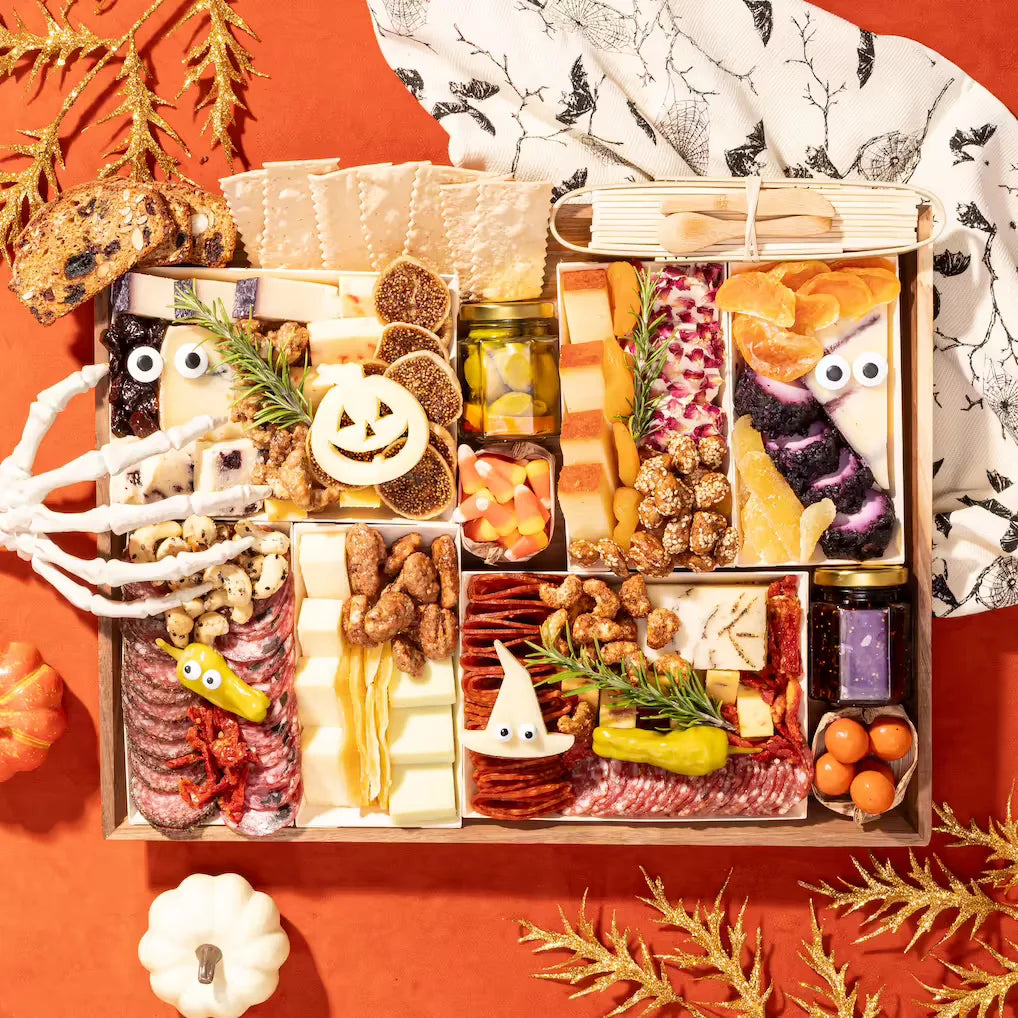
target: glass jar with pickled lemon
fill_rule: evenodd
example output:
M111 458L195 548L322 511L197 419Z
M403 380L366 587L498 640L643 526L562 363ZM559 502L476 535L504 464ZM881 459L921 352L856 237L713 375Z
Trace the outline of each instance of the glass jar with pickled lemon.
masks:
M559 387L557 341L557 325L553 302L521 302L464 304L460 314L460 370L464 385L463 429L471 433L507 438L552 435L559 432Z

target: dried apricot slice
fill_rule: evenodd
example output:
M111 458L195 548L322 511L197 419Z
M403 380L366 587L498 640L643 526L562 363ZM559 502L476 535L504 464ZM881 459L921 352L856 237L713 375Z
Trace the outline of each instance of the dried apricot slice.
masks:
M719 310L751 315L784 327L792 326L795 316L795 295L791 290L776 279L763 272L752 271L729 277L717 290L716 301Z
M814 335L804 335L781 328L760 319L745 315L737 315L733 323L733 335L737 346L748 365L761 375L782 382L791 382L807 374L820 360L824 354L823 342Z
M837 323L840 316L840 306L837 299L829 294L823 293L810 294L796 293L796 317L791 330L802 334L809 334Z
M801 285L817 274L830 271L830 266L823 261L809 260L810 261L787 262L781 263L770 270L767 274L779 280L792 290L797 291Z
M901 290L900 281L894 272L879 268L856 268L846 267L843 271L857 275L865 282L872 292L874 301L878 305L887 304L897 299Z
M838 300L841 318L859 319L871 310L876 305L872 293L864 281L858 275L842 270L818 274L807 281L799 290L804 295L818 293L829 294Z
M800 562L808 563L811 559L822 534L832 523L836 515L835 503L830 499L824 499L805 508L799 522Z
M895 259L874 256L841 260L831 263L831 270L837 270L851 268L881 268L896 273L897 267Z

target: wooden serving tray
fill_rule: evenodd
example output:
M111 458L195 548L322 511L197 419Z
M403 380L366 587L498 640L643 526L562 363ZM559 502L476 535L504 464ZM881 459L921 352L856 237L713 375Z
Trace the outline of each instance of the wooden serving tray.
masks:
M933 277L932 248L928 245L899 256L905 463L906 518L904 523L906 561L910 568L914 615L915 667L912 698L906 705L919 733L918 766L901 808L862 829L810 798L806 819L797 821L619 822L560 823L535 821L509 822L465 819L459 829L329 828L286 828L265 841L337 842L754 845L885 848L928 845L932 829L931 661L932 431ZM207 826L172 836L129 820L124 733L121 700L121 640L113 619L99 619L100 738L100 782L103 837L116 840L248 841L224 826ZM553 243L549 250L545 294L553 299L557 263L576 259L574 252ZM105 295L96 300L95 358L98 363L107 359L99 338L109 322L109 305ZM96 435L101 444L109 435L106 381L96 391ZM919 213L918 236L921 241L933 235L933 208L925 205ZM101 556L119 551L111 534L101 534L97 545ZM108 501L108 479L97 483L98 504ZM825 709L812 702L809 722L813 726ZM568 236L568 218L564 209L557 225Z

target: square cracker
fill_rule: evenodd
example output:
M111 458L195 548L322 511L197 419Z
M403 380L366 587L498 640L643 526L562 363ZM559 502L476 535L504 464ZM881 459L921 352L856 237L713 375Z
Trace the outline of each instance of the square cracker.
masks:
M372 270L378 271L404 253L410 222L410 211L414 201L414 192L423 169L431 165L428 161L405 163L393 166L372 166L358 167L356 171L359 190L361 222L370 253Z
M312 195L323 268L353 271L370 271L372 267L371 252L361 223L359 185L357 174L359 169L374 170L392 165L387 163L339 170L319 175L308 174L308 181Z
M455 167L431 165L423 168L418 176L410 211L410 219L404 253L421 261L438 273L453 273L454 265L451 250L446 233L441 204L441 188L445 185L468 183L496 175L482 171Z
M470 182L443 185L439 186L439 202L451 269L458 276L461 295L466 295L472 260L471 249L472 239L477 223L477 209L479 193L479 182L475 180Z
M318 240L315 216L308 176L330 172L338 168L339 159L323 159L265 163L265 222L261 255L264 267L305 269L322 267L322 255Z
M263 264L261 258L265 218L265 200L266 170L259 169L221 178L220 184L247 256L248 263L255 268Z

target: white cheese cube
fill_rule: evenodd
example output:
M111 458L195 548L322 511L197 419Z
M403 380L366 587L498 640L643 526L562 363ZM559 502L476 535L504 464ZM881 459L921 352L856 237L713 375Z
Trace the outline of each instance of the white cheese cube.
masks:
M305 657L299 661L294 682L294 691L297 698L298 716L302 727L343 726L344 720L336 686L340 663L339 657Z
M357 802L359 790L350 783L349 771L342 764L348 741L347 733L342 727L305 727L301 734L301 763L304 800L310 804L329 806L351 806Z
M190 494L194 489L194 444L181 449L171 449L164 453L148 457L130 468L111 477L110 502L139 505L180 494ZM138 440L133 437L113 440L119 442L134 442Z
M344 274L340 276L339 286L342 317L364 317L375 318L375 312L373 292L377 277L374 273L357 276Z
M317 365L364 361L373 359L384 326L374 318L347 318L324 321L312 321L308 323L309 349L312 362Z
M345 543L345 534L338 531L326 532L307 532L301 535L298 545L298 559L307 597L345 599L351 595L347 571Z
M417 677L401 671L394 671L389 690L389 705L391 710L454 704L456 697L455 679L452 659L443 662L426 661L424 670L421 676Z
M391 761L395 765L438 763L453 763L455 756L452 713L448 705L392 711L389 719L388 744Z
M210 444L198 443L195 477L195 491L220 491L239 485L253 484L254 469L258 462L258 452L251 439L238 439L233 441L215 442Z
M308 322L339 317L341 313L340 291L336 285L298 280L267 277L257 278L257 287L254 302L254 317L268 320ZM310 229L315 229L312 223Z
M300 608L297 625L297 635L303 657L341 658L343 645L340 626L343 601L335 599L304 598Z
M390 818L395 826L408 827L456 821L458 814L453 769L449 764L394 766L389 811Z

